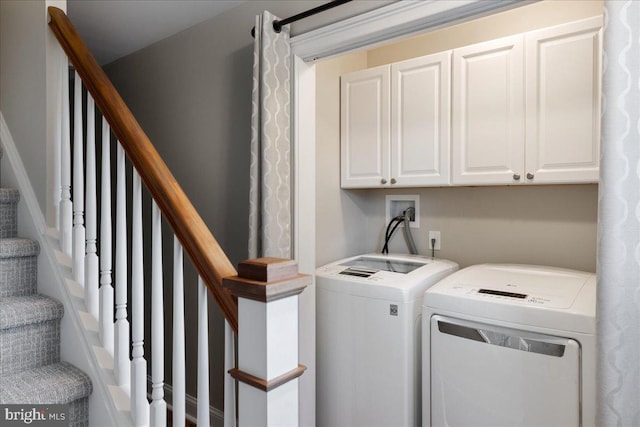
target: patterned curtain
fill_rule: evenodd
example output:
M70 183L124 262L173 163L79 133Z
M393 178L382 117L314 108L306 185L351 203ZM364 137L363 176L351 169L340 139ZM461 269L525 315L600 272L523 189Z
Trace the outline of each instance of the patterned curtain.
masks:
M263 256L291 258L291 211L290 196L291 190L290 179L291 175L290 156L290 50L288 29L284 29L279 33L274 32L272 24L273 20L278 18L267 11L256 17L254 52L252 122L250 181L250 202L249 259Z
M598 308L598 413L597 426L640 426L640 0L605 0L603 103L603 116L601 178L599 187Z

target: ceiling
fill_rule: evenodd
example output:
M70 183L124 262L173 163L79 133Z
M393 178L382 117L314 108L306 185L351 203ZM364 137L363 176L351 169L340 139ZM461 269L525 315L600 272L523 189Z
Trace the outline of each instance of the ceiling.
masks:
M91 51L101 65L106 64L190 27L237 6L247 0L67 0L67 14Z

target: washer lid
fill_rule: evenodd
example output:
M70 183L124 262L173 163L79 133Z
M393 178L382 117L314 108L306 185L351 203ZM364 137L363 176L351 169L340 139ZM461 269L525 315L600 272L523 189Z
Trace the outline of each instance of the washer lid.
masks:
M358 271L358 270L375 272L378 271L386 271L396 273L407 274L423 266L429 262L424 260L417 261L405 259L397 259L389 258L383 259L369 255L365 255L339 263L340 266L351 267L351 268L346 269L340 274L345 274L344 271Z
M397 255L365 254L337 261L316 269L316 285L322 289L346 294L397 301L409 301L422 297L426 289L457 269L459 265L448 260L432 259L415 255Z
M467 298L492 299L497 302L514 303L560 309L567 309L571 306L585 284L593 275L571 270L535 266L513 265L492 265L486 264L466 268L452 275L437 286L438 290L447 293L464 294Z

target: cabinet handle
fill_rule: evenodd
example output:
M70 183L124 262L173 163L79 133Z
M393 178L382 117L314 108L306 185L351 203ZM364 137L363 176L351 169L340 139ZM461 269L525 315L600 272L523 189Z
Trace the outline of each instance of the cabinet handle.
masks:
M383 178L382 180L381 178L381 184L386 184L387 182L387 180Z
M397 182L395 178L391 178L391 184L396 184L396 182Z
M513 179L516 180L520 180L521 176L518 174L513 174Z
M530 180L532 180L534 178L534 174L530 173L527 173L526 178Z

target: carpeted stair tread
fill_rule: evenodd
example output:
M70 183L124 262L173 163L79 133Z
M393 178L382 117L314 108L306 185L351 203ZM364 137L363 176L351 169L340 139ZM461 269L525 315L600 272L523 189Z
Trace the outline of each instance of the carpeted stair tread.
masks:
M36 294L32 295L9 297L0 299L0 330L57 319L61 319L64 313L64 307L59 301L43 295Z
M0 241L0 258L13 258L20 257L37 256L41 250L38 242L33 240L18 238L2 238Z
M20 199L19 191L17 189L9 188L0 188L0 204L17 203Z
M37 293L39 242L18 237L18 204L21 196L18 190L11 188L0 188L0 404L63 404L68 406L69 425L73 427L85 427L89 425L89 406L88 397L92 392L92 382L84 372L70 364L60 360L61 319L64 314L64 304L54 299Z
M8 375L0 376L0 404L26 403L33 404L66 404L90 395L92 391L92 384L88 376L83 372L66 361Z

